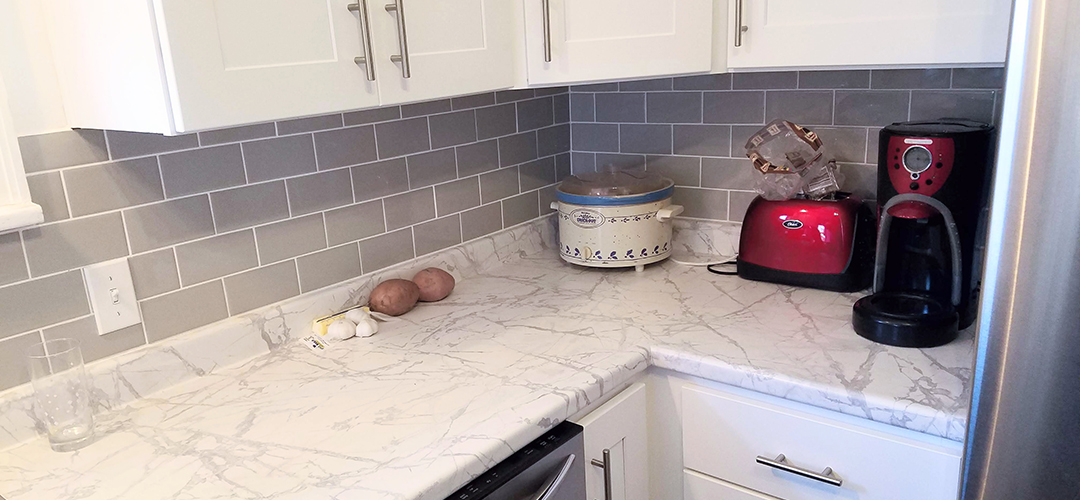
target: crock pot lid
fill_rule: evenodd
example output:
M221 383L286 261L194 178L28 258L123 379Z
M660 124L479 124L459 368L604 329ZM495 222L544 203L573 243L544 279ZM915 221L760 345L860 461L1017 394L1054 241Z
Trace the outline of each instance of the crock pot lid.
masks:
M579 174L568 177L559 185L558 190L563 193L581 196L612 197L640 195L660 191L673 186L673 182L654 172L648 171L636 170L612 170Z

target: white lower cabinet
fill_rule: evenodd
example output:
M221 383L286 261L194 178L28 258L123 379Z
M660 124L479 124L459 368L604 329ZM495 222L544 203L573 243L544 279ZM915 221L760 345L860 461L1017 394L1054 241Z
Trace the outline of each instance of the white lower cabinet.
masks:
M776 500L776 497L766 495L701 474L691 470L684 470L683 475L684 500Z
M646 385L637 382L576 423L584 427L583 435L585 451L587 500L648 500L649 490L648 484L649 478L648 450L646 416ZM610 475L610 496L605 490L605 473Z

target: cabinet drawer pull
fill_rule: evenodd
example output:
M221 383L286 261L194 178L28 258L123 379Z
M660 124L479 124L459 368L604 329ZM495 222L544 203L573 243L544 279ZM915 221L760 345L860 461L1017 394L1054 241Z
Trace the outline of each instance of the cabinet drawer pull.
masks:
M602 452L603 456L603 462L592 458L591 463L592 465L603 469L604 481L605 500L613 500L612 493L611 461L610 456L610 450L605 448Z
M735 22L736 28L734 46L737 47L742 47L742 34L748 30L748 27L743 24L743 0L735 0Z
M777 469L838 487L842 486L842 480L835 475L831 467L827 467L820 473L815 472L792 465L787 462L784 454L780 454L774 459L762 456L756 456L756 462L763 465Z
M550 18L550 0L542 0L543 37L544 57L545 62L552 62Z
M349 11L358 13L361 33L361 42L364 55L353 58L356 65L364 65L366 72L366 79L371 82L376 80L375 68L373 62L372 47L369 21L367 12L367 0L358 0L358 2L347 5Z
M407 79L411 77L411 71L407 38L405 16L403 8L403 0L394 0L394 3L386 4L384 8L389 13L396 14L398 33L398 38L400 54L389 56L392 62L401 64L402 78Z

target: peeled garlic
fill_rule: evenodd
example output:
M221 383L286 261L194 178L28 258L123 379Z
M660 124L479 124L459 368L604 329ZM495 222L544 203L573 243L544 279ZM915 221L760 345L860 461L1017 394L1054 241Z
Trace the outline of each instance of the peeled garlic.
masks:
M365 307L350 310L346 313L345 317L356 324L355 331L355 335L362 337L369 337L375 334L378 330L378 324L371 316L370 309Z
M339 319L330 324L326 334L323 338L329 341L339 341L348 339L356 335L356 325L347 319Z

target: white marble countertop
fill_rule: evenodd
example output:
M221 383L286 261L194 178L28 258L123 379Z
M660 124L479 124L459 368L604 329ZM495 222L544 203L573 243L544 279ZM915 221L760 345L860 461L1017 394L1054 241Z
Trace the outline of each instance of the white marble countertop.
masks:
M584 269L560 262L553 248L530 255L521 255L460 281L452 296L440 303L424 304L369 339L353 339L319 354L295 342L246 362L214 371L118 408L100 420L101 439L76 453L53 453L42 437L0 452L0 492L9 500L54 499L441 499L534 438L652 365L955 440L962 440L967 412L973 342L967 335L947 346L927 350L893 348L864 341L850 329L850 307L857 296L751 282L669 262L648 266L645 271Z

